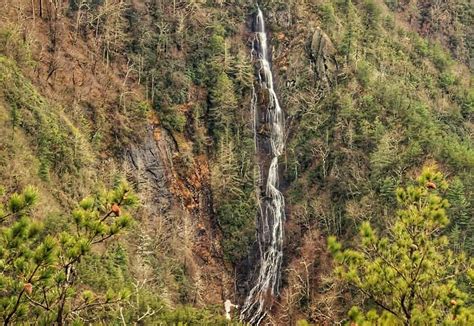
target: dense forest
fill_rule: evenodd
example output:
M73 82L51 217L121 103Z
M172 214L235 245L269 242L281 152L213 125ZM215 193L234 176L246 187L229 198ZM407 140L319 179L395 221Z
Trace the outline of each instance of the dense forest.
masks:
M474 4L463 0L0 0L0 321L5 325L410 325L474 325L474 76ZM269 286L264 276L265 267L274 272ZM226 319L225 300L235 303ZM270 230L283 237L275 246ZM252 300L260 301L258 312L252 311ZM268 252L278 257L267 267Z

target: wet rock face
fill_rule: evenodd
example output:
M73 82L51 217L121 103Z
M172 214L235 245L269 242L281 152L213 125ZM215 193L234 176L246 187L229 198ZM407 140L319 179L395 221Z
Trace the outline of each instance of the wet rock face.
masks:
M335 57L336 50L333 44L327 35L318 27L313 34L309 43L309 54L313 69L321 86L326 87L332 87L336 82L336 78L338 67Z
M169 157L166 149L170 146L165 136L158 140L154 136L154 127L150 126L142 144L134 145L125 153L125 167L129 177L135 184L145 207L148 216L152 217L169 211L172 204L172 195L169 189Z

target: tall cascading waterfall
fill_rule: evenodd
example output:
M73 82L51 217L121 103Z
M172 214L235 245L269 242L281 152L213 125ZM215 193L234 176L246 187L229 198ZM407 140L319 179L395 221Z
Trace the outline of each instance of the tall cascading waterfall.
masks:
M241 320L245 321L253 325L259 325L271 307L274 296L279 294L282 261L283 255L283 224L285 220L285 207L284 198L279 189L278 160L284 149L284 135L285 127L284 114L281 108L275 91L269 55L263 12L258 7L258 12L254 22L254 30L255 36L252 46L252 58L256 65L258 78L258 82L253 91L252 104L253 125L257 157L259 161L259 183L258 200L260 208L257 221L258 231L257 237L260 251L260 268L257 280L246 299L240 316ZM266 184L263 188L264 177L262 171L267 171Z

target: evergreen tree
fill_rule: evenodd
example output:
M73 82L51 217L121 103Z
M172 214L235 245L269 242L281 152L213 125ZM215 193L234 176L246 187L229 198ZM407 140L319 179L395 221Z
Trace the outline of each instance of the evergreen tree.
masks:
M210 95L211 106L209 112L212 123L213 133L217 134L222 131L229 129L230 125L234 118L234 116L237 106L237 100L235 94L234 85L231 79L227 75L226 73L222 72L217 78L216 83L211 90Z
M40 223L30 217L30 212L37 199L37 191L31 187L26 188L21 194L13 194L0 208L0 318L5 325L27 321L34 323L62 325L73 320L82 313L123 299L126 293L113 293L109 291L105 294L96 294L77 284L76 267L83 257L91 253L94 246L111 238L130 226L133 220L125 210L136 205L137 199L126 184L122 182L111 191L101 191L95 195L83 199L72 213L71 230L65 230L59 234L47 234Z
M384 235L379 235L368 222L362 224L360 231L360 241L356 249L343 249L334 236L328 239L328 245L335 258L336 264L336 274L359 290L367 300L369 311L363 313L360 307L354 307L350 310L349 315L354 324L363 325L383 324L398 325L472 325L474 321L474 309L472 299L463 289L465 280L470 276L471 290L474 279L473 264L464 254L457 255L449 249L448 238L441 233L449 222L446 211L449 206L448 201L441 197L448 186L441 173L432 168L425 168L415 185L397 189L397 198L400 208Z
M474 251L474 221L472 217L472 211L470 204L465 195L465 188L462 181L458 178L455 178L451 183L446 196L450 203L450 206L448 211L452 218L450 226L450 238L454 246L459 246L467 252L472 254Z

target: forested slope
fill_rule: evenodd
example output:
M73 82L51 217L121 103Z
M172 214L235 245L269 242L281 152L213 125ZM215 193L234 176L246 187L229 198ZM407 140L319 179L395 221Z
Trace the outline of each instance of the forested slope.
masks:
M71 294L65 323L80 322L170 324L180 321L192 324L224 324L222 303L227 299L240 303L245 299L257 273L259 252L256 242L256 163L251 111L252 90L256 79L251 55L252 23L256 10L254 1L184 0L122 0L16 1L0 0L0 184L5 189L2 199L7 211L12 194L34 184L39 197L35 207L25 206L25 215L44 224L44 234L57 234L74 226L73 212L83 198L117 186L119 180L128 180L130 191L137 194L139 205L130 212L135 220L121 236L97 244L74 265L76 278L71 287L78 293L91 290L94 298ZM449 185L438 191L451 205L445 208L450 221L434 234L448 236L449 249L472 256L474 249L474 178L472 58L473 6L467 1L294 0L290 1L259 1L267 23L276 91L286 115L286 148L280 163L281 186L285 196L287 217L281 294L265 322L281 325L294 324L301 319L317 325L346 320L352 304L366 309L374 304L334 272L335 260L326 246L328 236L335 236L347 247L358 245L358 228L368 222L383 235L390 232L400 208L395 189L411 184L425 166L437 165ZM46 318L39 309L29 314L18 314L17 321ZM107 290L128 294L104 303ZM17 296L0 301L2 311L9 311ZM35 304L21 296L21 303L25 308ZM2 231L14 224L10 218L2 224ZM111 207L91 207L101 213ZM472 306L472 296L462 303Z

